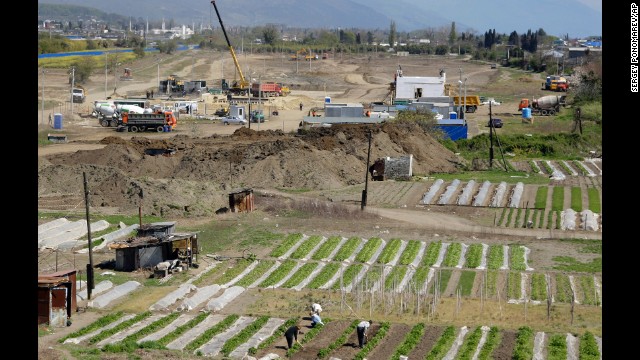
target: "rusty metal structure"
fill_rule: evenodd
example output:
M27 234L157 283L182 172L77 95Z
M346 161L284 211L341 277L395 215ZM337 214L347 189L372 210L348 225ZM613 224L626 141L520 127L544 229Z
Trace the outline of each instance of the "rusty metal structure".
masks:
M253 189L247 188L243 189L237 190L229 194L229 208L231 212L251 212L255 210L255 205L254 200Z
M77 270L72 270L60 271L48 274L38 274L38 289L37 293L38 305L38 324L47 324L53 327L63 327L67 326L73 311L76 307L76 276Z

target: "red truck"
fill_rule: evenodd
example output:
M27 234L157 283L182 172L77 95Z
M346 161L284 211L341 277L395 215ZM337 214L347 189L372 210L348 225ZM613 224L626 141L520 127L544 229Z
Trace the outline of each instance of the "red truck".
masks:
M251 90L252 96L257 97L275 97L282 96L282 89L280 85L276 83L272 82L265 83L253 83L251 86Z

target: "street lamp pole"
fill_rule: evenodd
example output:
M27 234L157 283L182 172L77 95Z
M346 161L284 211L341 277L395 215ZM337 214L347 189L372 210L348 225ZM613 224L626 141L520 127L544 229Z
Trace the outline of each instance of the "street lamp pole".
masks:
M468 78L465 78L464 81L464 100L463 104L464 104L463 110L465 114L465 118L466 116L466 101L467 91L467 87L466 83Z
M45 85L45 69L43 66L42 71L42 108L41 119L41 123L44 124L44 120L45 104L45 97L44 93Z
M107 97L107 89L108 85L107 84L108 80L107 79L108 71L107 67L108 63L108 52L105 51L105 89L104 87L105 93L105 101Z
M72 74L71 93L71 101L70 105L71 113L71 117L73 117L73 89L75 85L75 67L72 67Z

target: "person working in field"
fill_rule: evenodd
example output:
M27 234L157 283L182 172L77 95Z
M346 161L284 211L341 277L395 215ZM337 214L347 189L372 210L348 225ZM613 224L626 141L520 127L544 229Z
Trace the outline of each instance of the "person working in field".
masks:
M321 319L321 318L318 314L314 312L310 312L311 322L311 327L316 327L317 324L323 325L324 327L324 324Z
M300 333L300 329L301 329L299 325L292 325L294 326L289 327L285 333L285 337L287 342L288 349L292 349L293 345L294 347L294 342L298 344L303 348L302 344L298 341L298 334Z
M316 303L313 303L311 306L311 311L319 315L322 311L323 310L320 304Z
M364 321L360 322L357 326L358 345L361 350L366 343L367 341L367 331L371 324L372 324L372 320L368 320L370 321Z

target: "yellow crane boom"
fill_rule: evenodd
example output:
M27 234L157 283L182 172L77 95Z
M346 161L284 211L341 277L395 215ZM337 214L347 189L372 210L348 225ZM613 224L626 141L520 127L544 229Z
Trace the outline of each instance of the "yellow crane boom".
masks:
M249 82L245 78L240 67L233 47L230 42L217 7L215 0L211 0L212 5L213 5L215 10L224 35L229 49L233 59L235 66L240 78L240 82L235 82L231 87L232 92L241 95L247 95L249 92Z

